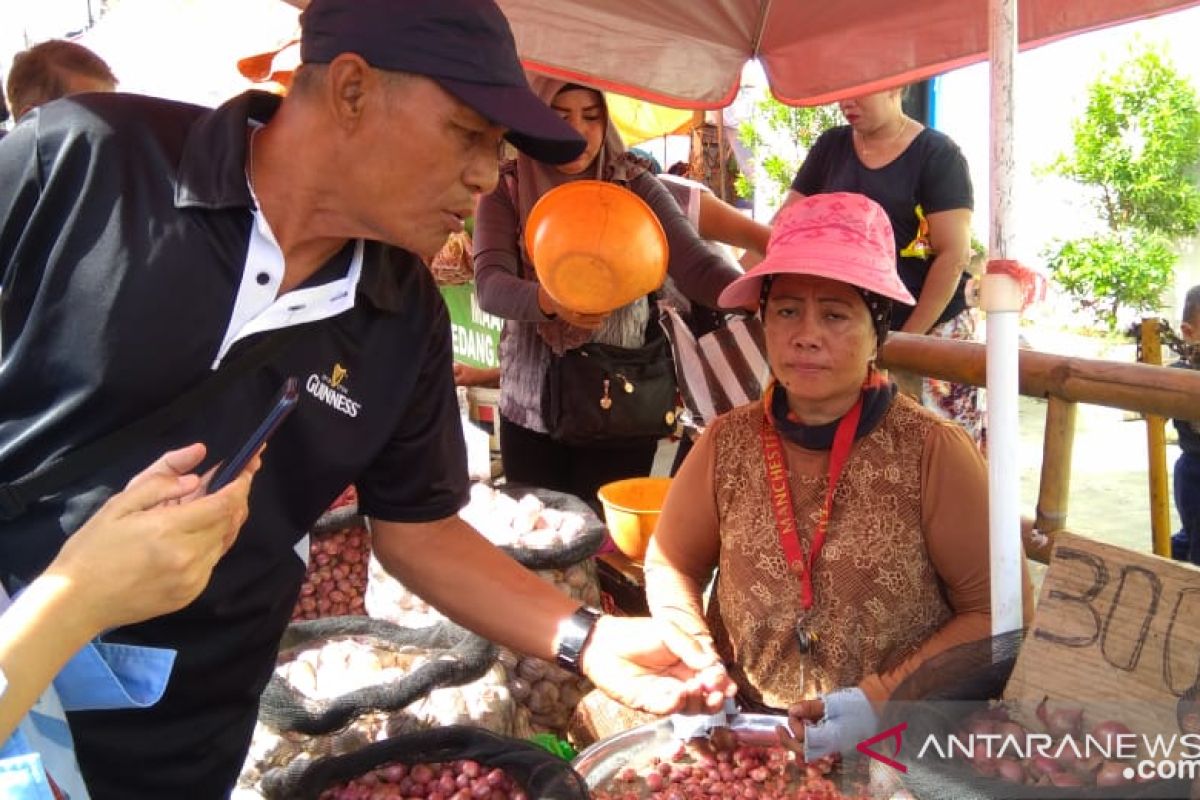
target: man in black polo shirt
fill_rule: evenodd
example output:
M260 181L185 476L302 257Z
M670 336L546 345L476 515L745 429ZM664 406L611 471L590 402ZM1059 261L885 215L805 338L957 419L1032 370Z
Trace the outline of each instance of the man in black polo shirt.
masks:
M596 617L509 560L455 516L468 497L464 452L454 390L447 312L419 256L431 257L496 181L500 136L544 161L570 161L584 143L528 91L505 19L489 0L313 0L302 17L302 66L287 99L249 92L214 111L132 95L88 96L38 109L0 144L0 483L10 482L167 404L252 345L287 328L299 331L265 366L245 373L204 410L114 456L87 480L35 502L21 515L0 523L0 578L11 591L45 568L63 539L142 464L174 443L204 441L215 456L230 455L259 419L285 377L297 375L305 389L299 406L269 445L253 491L247 525L200 598L181 612L110 633L106 640L179 650L166 696L151 710L76 713L70 717L80 763L93 798L225 797L240 767L280 636L296 598L304 567L292 547L343 486L353 482L372 524L374 553L391 572L463 625L524 652L575 665L618 698L651 711L714 708L733 690L709 643L643 621Z

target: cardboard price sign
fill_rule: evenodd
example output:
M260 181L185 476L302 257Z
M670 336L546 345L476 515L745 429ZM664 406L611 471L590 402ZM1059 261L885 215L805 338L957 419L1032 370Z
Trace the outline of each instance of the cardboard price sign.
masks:
M1083 707L1088 726L1104 719L1118 719L1136 732L1150 735L1179 733L1176 713L1178 698L1200 682L1200 569L1068 534L1058 535L1035 614L1003 697L1023 722L1032 721L1037 704L1048 695L1052 703Z

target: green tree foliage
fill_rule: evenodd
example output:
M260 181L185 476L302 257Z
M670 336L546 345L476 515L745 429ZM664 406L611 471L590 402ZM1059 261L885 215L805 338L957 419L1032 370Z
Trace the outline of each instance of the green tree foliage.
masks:
M1121 310L1147 311L1158 308L1177 259L1171 247L1171 238L1192 233L1200 222L1200 194L1192 171L1200 157L1200 102L1193 87L1177 71L1162 48L1138 44L1125 62L1090 86L1085 114L1073 122L1074 151L1053 163L1051 171L1094 189L1096 211L1107 231L1093 237L1061 243L1048 255L1053 277L1071 295L1079 309L1091 312L1112 331L1118 324Z
M1167 236L1157 232L1126 227L1118 230L1062 244L1050 258L1049 265L1054 278L1072 297L1077 308L1087 313L1113 331L1123 324L1119 314L1122 308L1145 310L1158 308L1163 290L1171 279L1177 257Z
M739 128L739 138L750 151L756 166L756 180L753 187L745 176L739 176L737 190L741 196L748 197L753 191L768 192L771 205L776 206L781 202L808 150L816 139L824 130L844 122L836 104L813 107L793 107L782 104L768 94L755 103L751 119L743 122Z

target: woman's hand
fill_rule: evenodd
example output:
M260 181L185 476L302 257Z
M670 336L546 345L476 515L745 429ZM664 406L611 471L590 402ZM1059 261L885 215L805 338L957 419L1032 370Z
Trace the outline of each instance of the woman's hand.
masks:
M799 758L804 759L804 745L806 724L817 723L825 716L824 700L819 698L811 700L804 700L792 705L788 709L787 724L776 726L776 732L781 745L795 753Z
M476 387L498 387L500 378L500 368L478 368L456 362L453 365L454 382L456 386Z
M660 637L671 652L677 654L685 663L699 665L702 670L719 666L724 673L724 667L714 645L713 637L704 620L691 613L685 608L670 606L657 608L653 617L657 624ZM684 713L708 713L707 704L694 697L679 712Z
M195 467L204 457L205 448L198 444L168 453L129 482L126 489L110 498L66 543L42 577L59 584L75 598L75 606L82 614L81 624L93 629L95 633L175 611L189 604L204 589L218 560L231 547L248 514L248 497L253 476L262 464L257 455L238 478L213 495L204 495L204 480L193 474L182 474Z
M581 657L584 674L599 688L621 703L636 709L660 715L678 712L693 713L714 713L722 708L726 699L736 695L736 687L711 648L682 636L665 631L662 625L649 618L622 618L605 615L598 620L589 643Z
M789 707L787 726L777 726L776 731L781 745L794 752L805 761L810 762L834 753L846 753L855 750L858 743L877 734L878 719L870 702L860 688L849 688L834 691L819 698L801 701Z
M538 304L543 313L551 317L555 317L573 326L587 330L597 330L602 326L610 315L610 311L599 314L588 314L577 312L560 304L547 292L543 286L538 285Z

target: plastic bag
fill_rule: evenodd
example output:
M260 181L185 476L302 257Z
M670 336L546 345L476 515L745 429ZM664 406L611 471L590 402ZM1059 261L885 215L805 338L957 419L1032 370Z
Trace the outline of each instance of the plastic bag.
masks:
M430 262L430 269L438 285L456 285L470 282L474 276L471 238L465 231L451 234L441 249Z
M517 561L583 604L600 606L600 593L593 557L603 542L606 529L593 510L576 497L564 493L516 485L507 485L497 490L478 483L471 488L471 501L459 515ZM413 627L432 625L446 618L394 578L372 556L367 567L366 611L370 616Z
M520 737L531 733L527 719L507 690L505 668L495 662L495 649L488 642L449 623L418 630L405 630L386 622L360 617L326 619L294 624L284 636L280 663L260 701L259 718L238 783L239 790L251 798L272 775L294 762L350 753L389 737L449 725L466 724Z
M351 690L328 701L312 701L277 674L269 682L260 701L259 720L279 730L310 734L323 734L339 729L352 719L368 712L398 710L440 686L461 685L480 678L495 662L496 650L489 642L449 622L425 629L406 629L384 621L361 617L341 617L294 623L286 631L280 645L281 654L308 644L321 644L336 638L349 636L372 637L385 646L423 648L437 653L436 657L426 662L402 679Z

